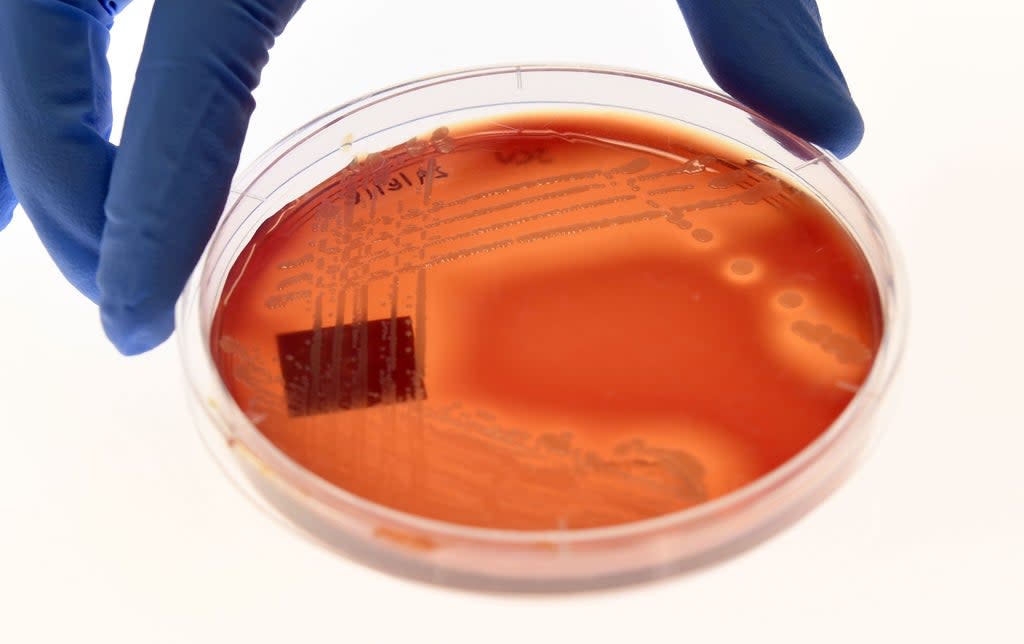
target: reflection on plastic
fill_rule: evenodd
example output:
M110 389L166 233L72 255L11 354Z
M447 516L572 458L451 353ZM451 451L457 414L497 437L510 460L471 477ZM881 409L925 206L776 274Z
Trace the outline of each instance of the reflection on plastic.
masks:
M369 407L381 404L392 404L423 398L424 386L418 381L415 360L413 326L410 318L406 316L383 320L371 320L357 325L347 324L328 328L282 334L277 337L278 355L287 395L289 415L298 416Z

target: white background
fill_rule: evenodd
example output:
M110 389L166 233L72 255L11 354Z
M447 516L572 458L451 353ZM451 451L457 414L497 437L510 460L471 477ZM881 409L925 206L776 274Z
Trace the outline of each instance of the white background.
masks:
M1023 9L1013 1L822 0L825 27L867 121L867 137L848 165L888 217L909 266L913 314L903 388L884 439L859 474L807 519L755 551L700 574L640 589L563 599L495 598L423 587L360 568L279 529L239 496L207 456L187 414L175 344L136 359L121 358L104 340L94 310L61 281L20 212L0 244L0 642L421 642L489 644L507 642L1023 642L1024 627L1011 608L1024 600L1024 235L1021 102L1024 97ZM417 76L477 64L532 61L589 62L637 68L709 84L673 1L518 0L514 2L309 1L277 45L260 90L243 163L305 120L351 97ZM123 116L151 2L138 0L118 19L111 51L116 119Z

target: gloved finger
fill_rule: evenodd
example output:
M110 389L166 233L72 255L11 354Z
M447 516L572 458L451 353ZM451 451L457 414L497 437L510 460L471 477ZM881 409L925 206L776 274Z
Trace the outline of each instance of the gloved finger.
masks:
M677 0L705 66L719 86L740 101L796 134L841 156L849 155L862 140L864 126L845 79L825 39L817 6L813 0Z
M100 238L103 225L103 205L115 150L107 140L111 129L110 76L105 56L116 3L103 0L6 0L0 3L0 142L7 179L47 249L67 279L85 295L95 300L98 295L95 280Z
M271 46L300 5L302 0L156 0L125 123L119 154L114 166L107 203L107 224L103 235L98 276L102 320L108 336L125 355L139 353L155 347L173 332L173 306L213 231L224 206L254 103L251 92L257 85Z
M13 215L13 211L17 203L5 173L2 157L0 157L0 232L11 222Z

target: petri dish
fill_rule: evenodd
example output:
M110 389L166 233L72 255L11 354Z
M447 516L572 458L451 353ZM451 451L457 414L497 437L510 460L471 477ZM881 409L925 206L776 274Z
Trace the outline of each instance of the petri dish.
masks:
M882 404L898 369L907 312L904 277L884 223L835 158L721 94L675 80L617 69L524 65L468 70L409 82L353 101L296 130L237 177L223 218L178 305L179 340L197 424L216 459L254 502L291 529L356 561L405 577L454 587L503 592L557 592L606 588L656 579L713 563L760 543L816 506L853 471L879 432Z

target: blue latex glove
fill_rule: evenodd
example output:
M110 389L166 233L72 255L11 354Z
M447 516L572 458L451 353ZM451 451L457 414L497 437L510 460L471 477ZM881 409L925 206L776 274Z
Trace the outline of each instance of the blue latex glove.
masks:
M225 204L254 102L252 96L272 45L303 0L156 0L119 148L107 142L111 127L110 78L105 55L114 16L129 0L0 0L0 229L9 222L15 203L20 201L49 252L67 279L100 307L105 332L121 352L132 355L154 348L173 333L173 306L210 237ZM707 69L725 91L793 131L843 156L852 151L862 138L863 124L840 71L825 41L815 3L810 0L678 0Z

